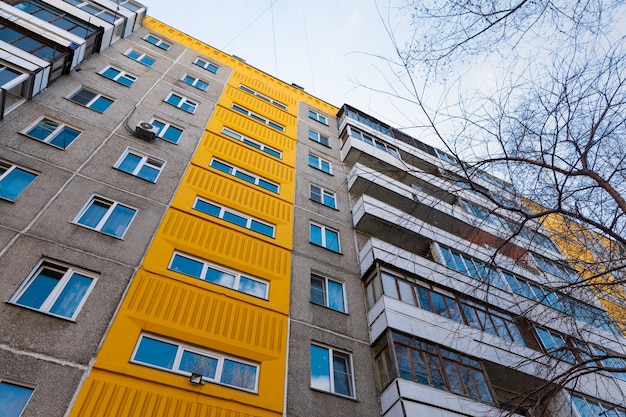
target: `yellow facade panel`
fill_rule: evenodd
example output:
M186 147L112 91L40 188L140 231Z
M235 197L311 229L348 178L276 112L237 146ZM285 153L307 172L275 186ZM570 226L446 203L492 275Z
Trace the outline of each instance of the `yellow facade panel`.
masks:
M211 119L206 129L213 132L221 132L222 127L226 127L279 150L283 153L282 162L291 166L295 166L295 149L296 145L295 136L295 132L292 138L269 127L244 116L228 108L218 105L215 110Z
M232 74L228 82L237 89L242 84L258 92L287 106L287 111L292 114L297 115L298 95L293 94L293 88L278 80L250 66L246 71L239 69Z
M288 113L269 103L258 98L251 94L244 91L236 86L226 85L225 89L221 98L222 102L234 102L252 111L270 119L286 127L285 133L288 134L297 126L297 115Z

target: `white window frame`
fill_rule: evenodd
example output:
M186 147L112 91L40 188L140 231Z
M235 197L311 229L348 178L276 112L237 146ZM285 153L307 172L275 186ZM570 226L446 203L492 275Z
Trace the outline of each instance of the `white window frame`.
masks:
M185 130L181 128L168 122L166 122L160 119L152 117L150 121L151 125L155 121L164 125L160 130L158 135L156 136L170 143L174 144L178 144ZM164 135L165 133L170 127L181 131L181 133L177 141L175 142L165 138Z
M315 185L310 183L310 193L309 195L311 200L315 202L334 209L337 209L337 204L336 193L327 190L320 186ZM329 196L333 201L333 205L326 204L324 196ZM312 197L314 193L314 188L316 188L320 197L319 201Z
M111 65L107 65L98 72L98 74L104 77L128 88L130 88L139 78ZM112 77L110 77L104 74L108 70L113 70L119 73ZM119 80L125 80L130 83L127 84Z
M251 138L233 130L223 125L221 132L224 135L236 140L240 141L249 146L262 151L266 154L279 159L282 159L282 152Z
M249 184L252 183L237 176L236 174L239 173L253 178L254 180L253 184L257 186L266 191L271 192L275 194L280 194L280 184L255 174L251 173L223 160L213 157L210 162L209 166L221 172L232 176ZM230 167L232 171L229 174L223 171L218 168L213 166L214 162ZM271 185L276 187L276 191L271 190L261 185L261 180Z
M97 195L92 195L83 206L72 222L77 225L88 229L97 231L100 233L120 239L123 239L125 235L136 216L138 211L137 209L120 203ZM120 236L102 231L102 229L106 224L106 223L111 217L118 206L126 208L135 211L124 231ZM100 218L97 224L93 227L84 224L79 222L82 217L95 202L100 202L108 205L108 208L104 215Z
M330 148L331 147L330 143L330 139L329 137L309 128L309 132L308 135L309 139L322 145Z
M354 374L354 367L352 355L347 352L318 343L312 342L310 347L315 346L318 348L328 350L328 362L329 368L328 368L330 379L330 390L314 385L311 373L311 388L322 391L331 393L343 397L352 398L356 398L356 394ZM349 381L350 395L346 395L341 393L336 392L334 381L334 368L333 366L335 353L340 356L344 357L348 360L349 374Z
M180 369L181 360L184 350L189 352L216 359L218 362L215 372L215 377L213 380L203 375L202 379L209 382L249 392L257 393L258 389L260 369L260 364L238 357L227 355L222 353L183 343L148 333L142 332L138 339L130 359L131 363L171 372L182 375L191 376L190 372ZM171 369L162 367L146 362L142 362L135 359L143 338L147 338L173 345L178 347L175 359ZM252 390L239 386L228 384L220 381L221 378L225 360L228 360L250 366L256 369L255 376L254 387Z
M114 168L133 176L152 183L156 183L165 165L166 161L159 159L137 150L129 147L128 146L115 164ZM120 169L120 166L125 159L129 154L135 155L141 159L133 171L134 172L128 172ZM158 173L154 181L139 176L140 170L145 166L150 167L158 171Z
M30 125L25 129L20 132L21 133L28 137L57 148L65 150L68 147L75 142L82 133L82 131L73 126L67 124L46 116L43 116ZM28 133L45 120L47 120L53 123L58 123L59 125L43 139L40 139ZM51 142L66 128L79 132L79 134L65 147L61 147Z
M23 383L0 377L0 384L3 384L10 385L22 388L28 390L30 390L30 395L21 409L22 410L17 410L14 406L12 411L19 411L18 416L21 416L31 399L35 389L35 387L33 386L24 385Z
M346 292L346 288L344 283L334 280L328 278L319 274L315 273L311 273L311 280L314 277L318 279L324 283L324 304L317 303L311 299L312 304L320 305L329 309L347 314L348 314L348 308ZM342 295L343 310L335 308L330 305L330 299L329 282L330 282L341 287Z
M192 63L196 65L211 73L216 74L218 71L220 67L217 65L209 61L208 59L204 59L200 57L196 57Z
M324 125L328 126L328 121L327 117L314 110L310 109L308 111L308 116L309 118L318 122Z
M243 84L239 84L239 88L244 91L261 99L262 100L274 105L275 106L281 109L286 111L288 109L287 105L284 104L280 102L262 94L255 90Z
M262 220L250 215L243 213L210 200L199 197L195 198L192 208L202 213L212 217L218 218L228 223L239 227L243 227L248 230L266 237L275 238L276 232L276 225ZM204 202L220 208L220 212L217 216L207 213L197 208L196 205L198 201ZM246 220L246 225L242 226L223 218L226 214L231 214L242 218ZM253 222L256 222L267 227L271 228L272 232L270 236L253 229Z
M125 56L130 59L148 67L152 67L153 64L156 63L156 59L151 56L144 53L141 53L131 48L128 49L128 50L124 52L124 56ZM152 65L145 62L144 62L143 58L147 58L153 61ZM132 53L139 55L135 58L129 55Z
M308 159L308 165L312 167L328 174L333 175L332 170L332 163L329 161L324 159L317 155L310 153ZM327 171L323 169L324 161L328 164L329 169ZM317 164L315 165L311 164L311 158L315 158L317 160Z
M171 45L159 37L152 34L145 35L142 39L148 43L157 47L165 51L168 51L171 47ZM155 43L147 39L151 38L155 39Z
M206 81L199 78L186 73L182 75L181 81L182 81L186 84L191 86L201 91L207 92L206 91L208 90L209 86L209 82ZM202 88L202 86L204 86L207 88ZM191 82L188 80L192 80Z
M219 285L250 296L266 300L268 300L270 286L270 282L232 269L226 268L222 266L200 258L178 251L174 251L168 265L168 269L173 271L196 279L200 279L211 284ZM203 264L201 275L199 278L181 271L178 271L171 268L173 262L176 256L188 259ZM234 276L234 282L232 287L213 282L206 279L207 272L209 268ZM242 291L240 288L240 283L242 278L257 282L265 286L265 293L261 296Z
M65 98L69 100L78 105L85 107L102 114L111 106L115 103L115 100L96 91L92 89L81 86L80 88L74 91ZM82 91L86 91L95 95L90 101L85 104L83 104L73 99ZM91 106L101 98L105 99L111 102L103 112L99 111Z
M13 199L6 197L0 197L0 200L12 201L13 202L31 183L37 179L38 174L30 170L3 160L0 160L0 166L5 167L5 171L0 174L0 184L13 172L17 170L33 175L34 177Z
M72 321L75 321L86 301L96 284L97 277L93 274L64 263L47 259L42 259L37 264L10 299L9 302L16 305L33 310ZM81 299L76 305L74 312L71 316L65 316L54 313L50 311L59 297L75 273L90 279L91 283L84 294ZM50 292L39 308L32 307L19 303L19 300L24 294L34 283L37 278L44 269L53 270L60 273L63 273L62 277Z
M196 102L188 98L181 94L173 92L170 92L163 101L170 105L171 105L184 111L191 114L195 114L197 110L199 104ZM181 98L178 104L171 103L169 100L173 96ZM185 104L194 109L191 111L183 107Z
M316 222L311 221L309 224L309 242L314 245L328 250L335 253L341 254L341 247L340 234L339 230L325 226ZM337 251L334 250L328 247L328 243L326 240L326 231L329 231L335 233L337 237ZM321 229L321 240L320 245L312 241L311 230L311 226L317 227Z
M284 132L286 127L276 122L251 111L240 105L235 103L231 103L231 108L238 113L243 114L258 122L265 124L265 125L274 129L280 132Z

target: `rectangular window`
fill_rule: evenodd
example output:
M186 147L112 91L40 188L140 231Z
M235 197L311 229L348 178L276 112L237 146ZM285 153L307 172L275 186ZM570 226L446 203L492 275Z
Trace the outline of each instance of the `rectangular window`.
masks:
M153 183L155 183L164 166L165 162L152 157L135 150L127 148L120 158L116 163L114 167L122 171Z
M617 405L613 405L593 400L580 396L572 394L572 402L580 417L622 417L626 416L626 409Z
M221 384L252 392L258 392L258 381L259 365L255 363L198 347L183 344L179 342L160 338L150 335L142 334L131 358L131 362L137 363L189 376L193 373L202 375L202 379L214 383Z
M75 320L87 297L95 285L96 279L88 273L76 269L71 266L45 260L37 266L11 298L9 302L45 313L69 319Z
M268 237L274 238L275 232L275 225L263 221L242 213L236 211L230 208L222 206L207 200L197 197L193 206L194 209L214 217L218 218Z
M260 187L265 189L274 193L279 193L279 186L278 184L252 173L245 171L240 168L217 159L213 158L210 163L210 166L223 172Z
M349 354L333 349L321 346L311 343L310 350L311 388L312 388L353 398L355 397L354 382L352 368L352 359Z
M219 68L218 66L206 60L199 58L194 59L194 64L212 73L216 74Z
M161 39L153 35L150 34L143 38L143 39L149 43L154 45L158 47L163 50L167 51L172 46L165 42Z
M310 223L310 243L320 246L335 252L340 253L339 233L336 231L320 225L314 223Z
M93 196L81 210L74 220L74 223L114 236L121 239L124 235L133 219L136 214L137 210L123 205L119 203L99 197Z
M124 55L131 59L132 59L140 63L149 67L152 67L153 65L156 61L157 60L145 54L143 54L132 49L127 50Z
M285 127L271 120L264 117L245 108L234 103L231 106L232 109L253 119L257 121L275 129L281 132L284 132Z
M0 380L0 403L3 407L2 414L3 417L19 417L22 413L28 402L34 390L35 389Z
M266 281L248 276L236 271L228 269L205 260L193 257L181 253L175 252L168 268L171 270L218 285L228 288L253 296L264 299L268 298L269 285Z
M182 79L183 82L196 88L202 91L207 91L209 86L208 82L204 81L199 78L196 78L191 76L187 74L185 74Z
M92 15L104 20L109 23L114 23L116 20L122 18L119 16L109 11L104 8L82 0L64 0L65 2L73 5L83 10Z
M348 126L348 131L350 136L357 139L389 154L395 157L401 159L400 154L397 148L379 139L371 137L368 135L356 129L351 126Z
M327 118L319 113L312 110L309 110L308 113L309 118L310 118L319 122L325 125L328 125L328 121Z
M314 201L332 208L336 209L336 197L335 193L326 190L321 187L311 184L310 187L310 199Z
M155 119L154 118L149 122L154 126L156 126L159 130L157 136L162 139L175 144L179 141L183 133L183 129L174 126L169 123Z
M11 164L0 161L0 198L11 201L14 201L19 195L37 176L36 174Z
M225 135L236 140L240 141L249 146L260 150L270 155L279 159L282 159L282 152L281 152L262 143L250 138L243 135L233 130L226 127L223 127L221 132Z
M325 160L315 155L311 154L309 154L308 159L308 164L312 167L332 175L332 167L331 162Z
M80 89L68 97L67 98L72 101L78 104L91 109L100 113L103 113L113 104L114 100L106 97L101 94L84 88L80 88Z
M176 94L172 92L170 92L164 101L187 112L192 114L196 111L198 104L195 102L181 95Z
M346 312L345 304L344 289L343 284L331 280L314 274L311 274L310 298L313 303L320 305L342 312Z
M328 137L321 134L320 133L313 130L309 130L309 134L308 135L309 139L310 139L323 145L327 147L330 147L330 141Z
M244 91L257 97L262 100L272 104L277 107L283 110L287 110L287 106L286 105L266 96L242 84L240 84L239 88Z
M99 74L109 79L114 81L127 87L131 87L138 77L136 77L116 68L109 65L102 69Z
M570 363L576 363L575 358L571 351L567 346L566 341L563 336L539 327L534 327L544 348L550 355Z
M25 130L21 132L30 137L60 148L65 150L81 133L81 131L49 118L43 117L36 122L36 123Z
M566 281L573 283L580 281L580 278L576 272L569 268L557 262L536 254L532 254L536 264L539 268L542 271L560 278Z

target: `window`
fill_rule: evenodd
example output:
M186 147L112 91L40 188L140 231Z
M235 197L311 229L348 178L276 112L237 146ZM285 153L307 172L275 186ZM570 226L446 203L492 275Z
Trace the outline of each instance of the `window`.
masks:
M239 88L244 91L257 97L262 100L272 104L277 107L283 110L287 110L287 106L286 105L266 96L242 84L240 84Z
M100 71L99 74L109 79L114 81L127 87L131 87L138 78L123 71L110 66L107 66Z
M127 50L124 55L140 63L149 67L151 67L156 61L157 60L145 54L143 54L132 49Z
M348 126L348 131L350 136L370 145L391 155L397 158L400 158L400 154L397 148L383 141L376 138L370 136L356 129L351 126Z
M67 98L76 103L89 108L100 113L104 112L113 104L114 100L113 100L93 91L83 88L82 88Z
M187 112L192 114L196 111L198 104L185 97L176 94L172 92L170 92L164 101Z
M13 202L19 195L37 176L37 175L31 172L13 165L0 161L0 198L5 199Z
M155 183L163 168L165 162L149 156L137 151L128 148L116 163L114 167L122 171L153 183Z
M333 309L342 312L346 312L343 284L331 280L314 274L311 274L310 298L313 303Z
M532 254L537 266L542 271L563 279L564 280L573 283L580 281L580 278L576 272L569 268L556 261L554 261L536 254Z
M119 238L122 238L136 214L136 210L113 201L94 196L90 200L82 209L74 220L75 223Z
M20 287L10 300L12 303L42 312L72 320L75 320L87 297L95 285L96 279L85 272L76 269L71 266L45 260L37 266Z
M310 118L319 122L325 125L328 125L328 122L326 117L312 110L309 110L308 113L309 118Z
M32 126L21 132L30 137L63 149L66 149L81 133L81 131L49 118L44 117L39 120Z
M160 129L157 136L169 142L176 144L180 139L184 130L174 126L169 123L161 121L156 119L152 119L150 123Z
M92 15L102 19L109 23L113 23L120 17L105 9L92 3L81 0L64 0L65 2L73 5L83 10Z
M269 285L266 281L248 276L236 271L225 268L201 259L195 258L185 254L175 252L170 262L169 269L196 278L250 295L264 299L268 299L268 293Z
M273 238L275 234L275 225L270 224L245 214L238 212L234 210L197 197L193 206L194 209L209 215L258 233L269 237Z
M259 365L254 363L198 347L192 346L169 340L143 334L140 337L131 359L132 362L166 370L189 376L193 373L201 374L204 380L215 383L221 384L248 391L257 392Z
M275 129L281 132L284 132L285 127L277 123L251 111L245 108L233 103L231 106L234 110L251 118L257 121Z
M311 382L311 387L317 389L349 397L353 398L355 397L351 355L346 353L322 346L311 344L310 350Z
M311 130L309 130L309 134L308 135L309 139L310 139L321 144L325 146L330 147L330 141L328 137L323 135L318 132Z
M214 64L200 58L196 58L194 61L194 64L206 70L215 74L218 71L219 67Z
M332 175L332 167L331 162L325 160L315 155L311 154L309 154L308 159L308 164L312 167Z
M182 79L182 81L189 85L190 85L202 91L207 91L209 86L208 82L202 80L198 78L195 78L189 75L185 74Z
M622 417L626 416L626 409L617 406L588 399L584 397L572 394L572 402L580 417Z
M310 242L318 246L320 246L335 252L340 253L339 234L337 231L328 228L314 223L310 223Z
M153 35L150 34L143 38L143 39L149 43L150 43L166 51L172 46L168 44L159 38Z
M315 185L311 184L310 187L310 199L314 201L332 208L336 209L336 198L335 193L329 191Z
M34 390L30 388L10 383L6 381L0 381L0 402L3 406L2 417L19 417L26 406Z
M222 127L222 133L227 136L234 139L242 142L247 145L260 150L270 155L279 159L282 159L282 152L281 152L262 143L245 136L233 130L226 127Z
M279 193L279 185L260 176L245 171L240 168L217 159L213 158L210 163L210 166L223 172L236 177L252 184L257 185L267 190L275 193Z

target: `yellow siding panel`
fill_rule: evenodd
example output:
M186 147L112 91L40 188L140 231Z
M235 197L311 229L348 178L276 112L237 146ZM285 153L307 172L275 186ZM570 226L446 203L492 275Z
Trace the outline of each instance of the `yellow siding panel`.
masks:
M237 88L242 84L268 97L278 101L287 106L290 113L297 114L297 96L293 94L293 88L285 83L257 70L252 69L249 71L238 70L233 73L229 81L230 84Z
M221 101L226 101L225 97L229 97L234 102L252 111L270 119L284 126L294 128L297 124L297 116L286 112L273 105L262 100L240 89L240 88L227 85L223 93Z

